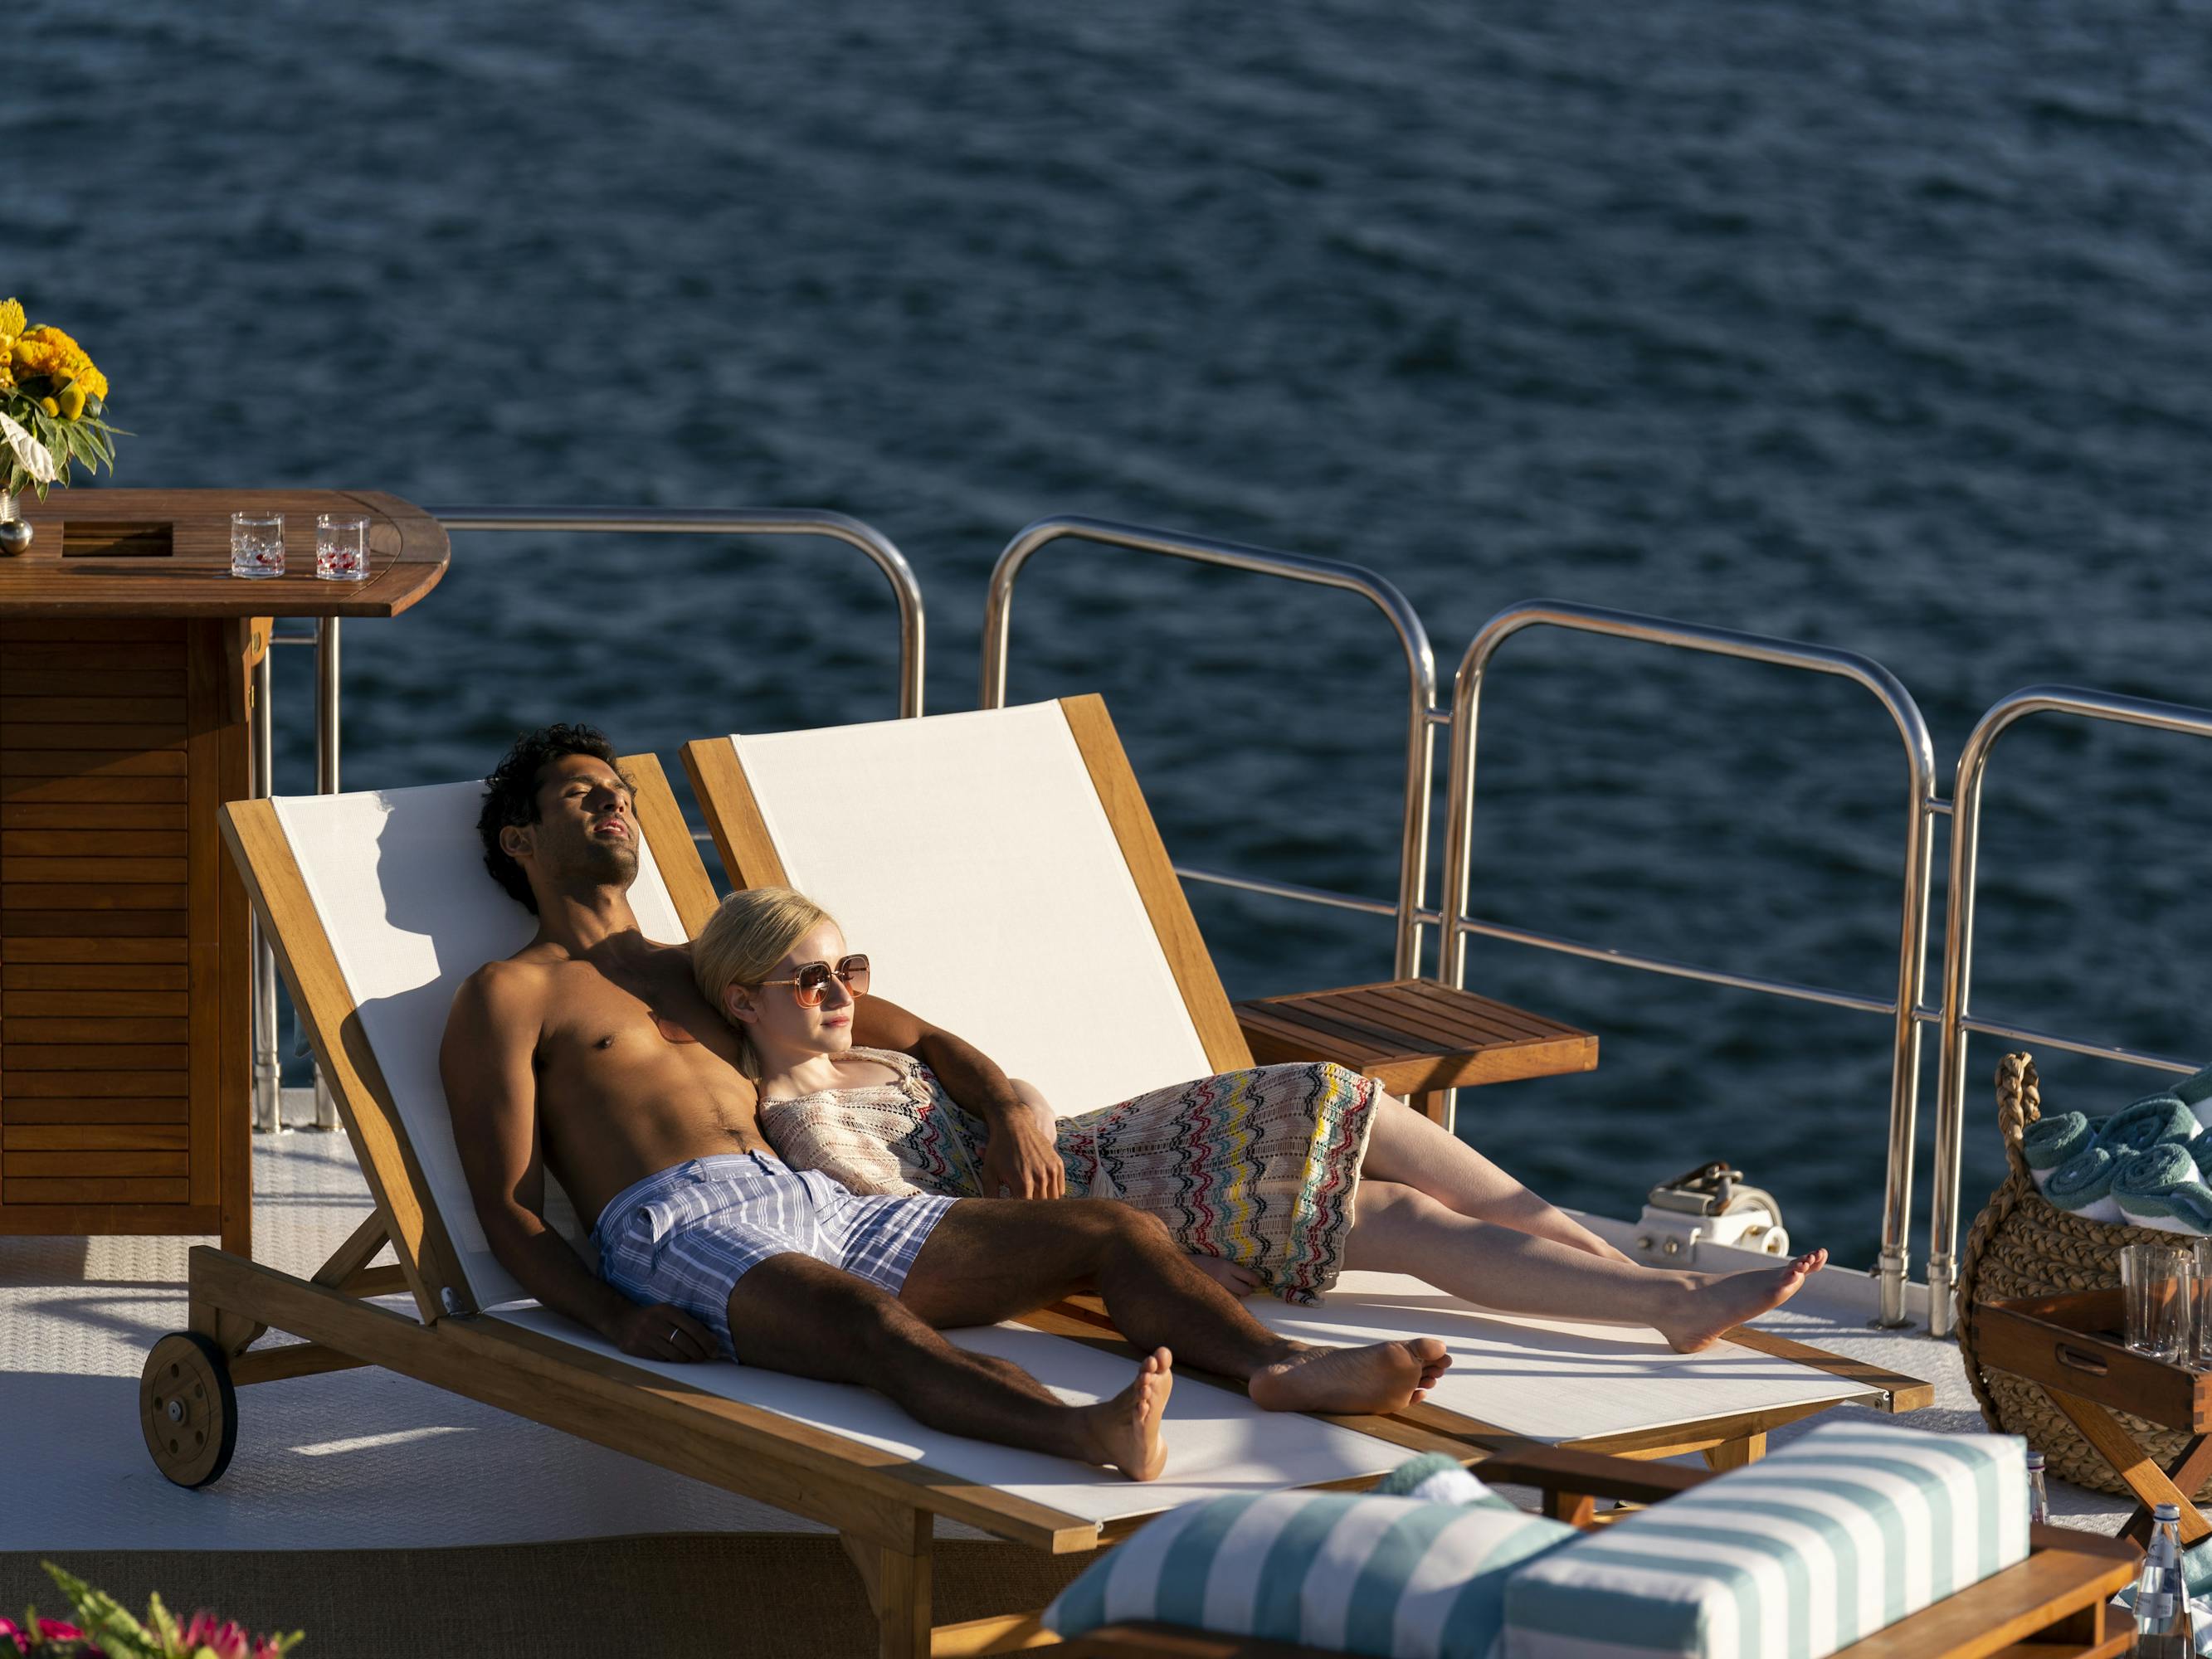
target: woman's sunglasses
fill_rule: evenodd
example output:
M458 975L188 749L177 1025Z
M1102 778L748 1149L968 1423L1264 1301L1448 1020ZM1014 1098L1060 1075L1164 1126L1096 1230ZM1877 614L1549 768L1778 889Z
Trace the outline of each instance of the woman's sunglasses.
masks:
M855 998L866 994L870 980L870 961L865 954L854 954L840 959L835 965L819 960L800 966L791 978L763 981L763 984L788 984L793 986L796 1002L802 1007L820 1006L833 975Z

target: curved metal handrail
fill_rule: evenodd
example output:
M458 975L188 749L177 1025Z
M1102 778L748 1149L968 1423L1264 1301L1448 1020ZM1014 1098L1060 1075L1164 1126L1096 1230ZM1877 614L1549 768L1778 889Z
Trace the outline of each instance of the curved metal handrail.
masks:
M888 579L898 607L901 636L900 718L920 716L923 705L925 630L922 596L910 566L898 547L872 526L842 514L809 509L719 511L586 508L517 509L494 506L425 508L447 531L817 536L842 541L864 553Z
M2200 737L2212 737L2212 710L2063 685L2027 686L2000 700L1981 716L1961 752L1953 795L1954 816L1944 961L1941 1054L1928 1270L1931 1334L1946 1335L1954 1326L1955 1259L1965 1115L1964 1036L1970 1029L2020 1039L2035 1038L2079 1052L2163 1070L2193 1070L2186 1062L1972 1021L1968 1010L1982 791L1990 752L2000 736L2024 719L2040 714L2055 713Z
M1843 677L1869 690L1891 715L1906 750L1910 787L1896 998L1874 1006L1893 1020L1892 1084L1880 1266L1882 1323L1903 1324L1920 1048L1917 1009L1923 981L1932 847L1927 822L1938 810L1932 737L1915 701L1893 672L1872 659L1839 649L1571 603L1537 600L1510 606L1489 619L1468 647L1455 679L1443 903L1444 937L1437 978L1455 987L1463 985L1467 936L1493 936L1674 975L1847 1007L1868 1009L1869 1000L1844 993L1630 956L1472 919L1466 907L1472 880L1472 814L1480 692L1491 660L1505 641L1527 629L1543 625Z
M1078 540L1264 574L1354 592L1372 603L1394 626L1407 660L1409 705L1397 921L1395 975L1402 978L1419 975L1428 860L1436 678L1433 653L1425 625L1401 590L1377 574L1355 564L1276 551L1209 538L1185 536L1076 514L1041 519L1019 532L1001 553L990 578L983 630L980 707L1002 708L1006 698L1012 586L1022 568L1036 552L1055 541ZM1315 897L1320 890L1237 877L1224 884L1288 897ZM1222 880L1215 872L1186 870L1181 873L1203 880ZM1344 908L1370 908L1376 902L1354 900ZM1351 896L1332 895L1318 902L1341 902Z

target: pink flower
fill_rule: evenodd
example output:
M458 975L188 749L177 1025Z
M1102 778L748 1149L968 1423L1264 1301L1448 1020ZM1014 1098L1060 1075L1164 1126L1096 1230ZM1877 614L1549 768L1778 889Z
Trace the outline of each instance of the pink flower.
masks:
M211 1650L217 1659L255 1659L249 1650L250 1633L233 1620L217 1624L213 1614L203 1609L196 1612L184 1632L181 1644L187 1652L195 1652L203 1646Z
M43 1642L85 1641L84 1632L77 1627L60 1620L41 1618L38 1621L37 1636ZM0 1637L10 1640L18 1654L28 1652L31 1647L31 1633L26 1626L5 1617L0 1617ZM96 1647L87 1647L88 1654L96 1656L102 1651Z

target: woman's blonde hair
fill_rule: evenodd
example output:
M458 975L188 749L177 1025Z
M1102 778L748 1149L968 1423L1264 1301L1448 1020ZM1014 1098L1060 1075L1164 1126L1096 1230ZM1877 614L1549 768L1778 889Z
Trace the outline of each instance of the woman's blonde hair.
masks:
M822 908L798 890L785 886L764 886L735 893L726 897L691 945L695 980L703 996L718 1012L724 1009L724 994L732 984L752 988L759 986L797 942L820 923L835 921ZM740 1027L739 1069L757 1082L763 1071L749 1035Z

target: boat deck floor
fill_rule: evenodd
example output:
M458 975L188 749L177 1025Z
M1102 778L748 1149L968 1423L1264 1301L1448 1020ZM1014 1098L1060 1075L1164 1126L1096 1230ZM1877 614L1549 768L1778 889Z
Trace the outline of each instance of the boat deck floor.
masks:
M555 1565L587 1540L657 1540L657 1560L686 1550L720 1559L800 1549L807 1534L830 1572L845 1571L812 1523L391 1373L367 1368L256 1386L240 1392L240 1449L224 1478L198 1492L173 1487L153 1467L137 1425L138 1376L150 1344L185 1322L185 1254L194 1239L0 1237L0 1612L57 1599L35 1567L39 1557L113 1559L115 1552L234 1553L237 1572L282 1571L283 1553L392 1551L403 1556L470 1547L541 1547L538 1569L560 1582ZM255 1139L257 1256L288 1272L309 1273L370 1211L367 1192L343 1133L296 1130ZM1832 1269L1761 1326L1935 1382L1936 1404L1903 1420L1940 1431L1981 1429L1955 1343L1868 1328L1872 1285L1864 1275ZM2118 1499L2053 1483L2056 1519L2111 1532L2125 1512ZM585 1555L610 1563L635 1546L608 1544ZM1020 1553L976 1542L961 1547L1002 1557ZM307 1111L304 1095L287 1101L287 1116ZM946 1540L979 1536L948 1523Z

